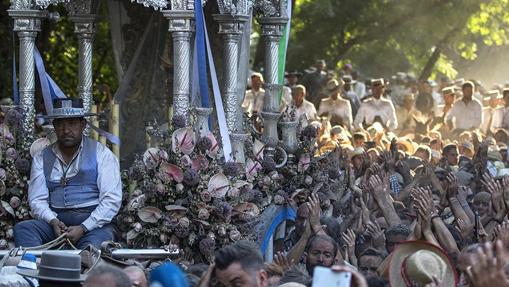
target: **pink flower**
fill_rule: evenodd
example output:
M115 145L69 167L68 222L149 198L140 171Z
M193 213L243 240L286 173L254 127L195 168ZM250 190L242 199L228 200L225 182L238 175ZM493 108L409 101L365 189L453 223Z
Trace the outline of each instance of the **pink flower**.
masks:
M187 155L191 153L194 149L194 144L195 146L194 139L194 131L190 128L180 128L175 131L172 136L172 150L174 153L181 152Z
M159 169L159 172L168 175L175 181L179 183L183 182L183 172L181 168L173 164L168 163L166 162L162 162Z
M207 152L207 155L212 158L216 156L219 149L219 144L218 142L212 133L209 133L206 137L210 139L211 143L211 147L210 148Z
M226 176L222 173L218 173L210 178L208 185L208 191L211 195L212 197L217 198L224 198L230 188L230 182Z
M254 161L250 159L247 159L246 164L246 175L248 179L251 179L257 176L258 173L262 168L261 164L257 161Z

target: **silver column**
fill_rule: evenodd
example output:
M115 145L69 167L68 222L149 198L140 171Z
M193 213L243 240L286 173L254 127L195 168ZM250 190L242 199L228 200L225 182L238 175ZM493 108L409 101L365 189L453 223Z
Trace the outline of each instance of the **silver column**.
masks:
M194 32L194 11L189 9L194 9L194 5L189 6L185 5L184 1L176 1L171 1L172 9L163 11L163 16L169 20L169 30L173 37L173 60L174 64L173 85L173 117L178 115L186 117L186 123L189 123L190 105L190 79L192 56L191 40Z
M278 55L279 45L284 28L288 20L286 17L262 17L259 22L262 26L262 34L265 46L264 72L265 82L265 94L263 112L261 113L264 120L264 130L263 139L271 146L278 142L277 122L280 114L279 111L279 96L284 86L278 83Z
M33 142L34 132L35 107L34 105L35 83L35 70L34 55L35 41L37 34L41 29L41 19L47 16L47 12L34 9L32 1L19 1L13 1L8 13L14 20L14 30L17 34L19 39L19 85L20 103L23 109L24 115L22 126L22 141L21 145L23 150L28 150Z
M233 133L240 132L238 119L236 114L240 104L238 100L237 93L238 65L239 47L239 42L243 33L244 25L248 18L246 15L219 14L214 15L214 19L219 22L219 34L223 34L224 46L224 53L223 70L224 74L223 91L223 96L225 101L226 111L226 120L229 131Z
M93 85L92 63L93 53L93 39L95 31L95 25L96 15L77 15L69 17L75 23L75 32L78 38L79 46L79 76L78 93L84 104L84 108L88 111L90 111L93 101L92 91Z
M225 109L227 126L231 136L233 156L236 162L245 163L244 146L244 142L248 139L249 135L245 133L244 124L238 116L238 109L242 109L239 100L237 87L238 73L239 42L242 36L244 25L249 16L240 14L228 14L218 14L214 15L214 19L219 22L219 34L223 35L224 44L223 79L223 99L225 102Z

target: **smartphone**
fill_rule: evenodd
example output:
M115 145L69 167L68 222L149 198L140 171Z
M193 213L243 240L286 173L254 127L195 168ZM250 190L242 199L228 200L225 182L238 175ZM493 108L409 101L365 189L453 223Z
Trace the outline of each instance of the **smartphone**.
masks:
M350 287L352 274L349 272L335 272L328 268L320 266L316 266L314 270L313 276L312 287L325 287L323 286L332 287Z

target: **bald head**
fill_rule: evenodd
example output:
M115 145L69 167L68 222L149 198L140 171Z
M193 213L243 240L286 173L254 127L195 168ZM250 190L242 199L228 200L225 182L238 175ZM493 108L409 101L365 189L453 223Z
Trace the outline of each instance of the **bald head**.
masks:
M148 285L146 276L143 270L140 268L136 266L129 266L123 270L127 275L134 285L141 287L147 287Z
M132 283L128 276L119 268L113 266L107 265L99 265L91 270L88 275L82 287L131 287Z

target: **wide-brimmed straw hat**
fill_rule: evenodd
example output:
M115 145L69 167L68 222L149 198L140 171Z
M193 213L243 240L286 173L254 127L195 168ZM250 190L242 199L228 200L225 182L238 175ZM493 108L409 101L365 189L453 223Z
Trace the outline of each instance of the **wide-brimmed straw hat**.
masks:
M40 116L40 117L47 119L71 118L88 117L92 116L96 116L99 114L87 112L84 108L82 99L76 99L67 98L63 99L55 99L53 102L53 110L51 114Z
M391 255L389 266L389 276L390 286L395 287L401 287L414 286L413 283L417 283L417 286L423 286L433 282L433 277L435 277L443 283L443 286L457 286L458 282L458 277L448 255L440 248L434 245L424 241L408 241L398 245Z
M326 85L326 89L328 93L333 93L340 89L341 88L343 84L342 80L340 81L339 81L335 79L331 79Z
M81 257L77 254L68 254L61 252L43 252L38 270L23 269L16 272L20 275L49 281L66 282L84 282L86 275L81 274Z

